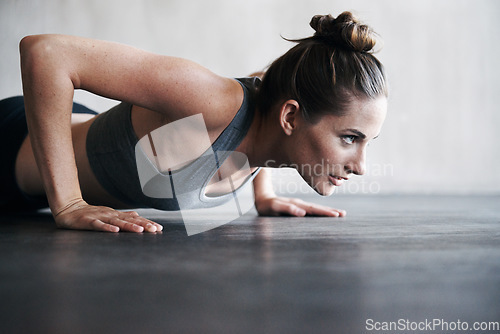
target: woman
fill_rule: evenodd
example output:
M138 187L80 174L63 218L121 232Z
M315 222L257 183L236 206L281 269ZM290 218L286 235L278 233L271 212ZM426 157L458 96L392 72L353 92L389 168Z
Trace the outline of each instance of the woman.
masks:
M162 229L160 225L141 217L135 212L116 211L108 206L118 209L147 206L176 209L175 199L156 199L143 195L134 156L139 138L150 138L155 129L201 114L209 140L214 150L239 152L247 157L254 181L256 208L261 215L287 214L297 216L311 215L344 216L346 212L292 199L277 197L273 192L268 172L264 169L257 175L258 167L294 166L307 183L322 195L328 195L352 174L363 174L366 144L378 135L385 117L387 89L383 67L371 53L375 43L374 34L368 26L360 24L348 11L335 18L329 15L313 17L311 27L316 31L313 37L292 41L298 44L275 61L265 73L262 82L258 78L237 80L219 77L206 69L187 60L157 55L123 45L69 36L47 35L25 37L20 43L24 104L17 98L1 101L2 133L9 131L8 137L10 157L2 162L3 184L9 184L1 194L4 207L40 207L39 199L46 200L59 227L108 231L156 232ZM125 102L107 112L97 116L85 108L72 102L74 89L83 89L99 95ZM29 135L24 137L22 112L24 108ZM208 180L190 180L206 187ZM207 147L194 149L202 153ZM168 172L177 173L175 167ZM319 165L323 168L306 168ZM182 172L183 164L177 169Z

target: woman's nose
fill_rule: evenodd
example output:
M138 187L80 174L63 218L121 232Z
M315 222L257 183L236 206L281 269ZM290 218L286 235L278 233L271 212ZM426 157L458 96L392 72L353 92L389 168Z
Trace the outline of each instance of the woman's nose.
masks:
M348 174L362 175L366 173L366 163L365 161L366 155L364 150L361 150L347 165L346 163L345 169Z

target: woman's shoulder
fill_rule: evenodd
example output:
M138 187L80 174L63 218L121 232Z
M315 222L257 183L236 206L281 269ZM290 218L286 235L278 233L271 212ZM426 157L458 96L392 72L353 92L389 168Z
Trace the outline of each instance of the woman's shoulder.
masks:
M220 87L212 92L213 96L207 100L207 109L202 112L208 129L223 129L230 123L237 113L244 101L245 95L245 89L239 80L228 78L222 78L220 84L219 82Z
M196 115L202 114L204 125L213 142L231 122L241 108L248 93L248 85L245 81L217 76L209 73L191 73L188 78L184 78L177 84L183 86L183 89L178 87L173 88L178 92L172 94L178 97L165 98L165 104L157 110L149 109L136 104L132 105L132 122L136 132L139 137L166 124L178 121ZM172 93L170 88L165 90L164 94L168 95Z

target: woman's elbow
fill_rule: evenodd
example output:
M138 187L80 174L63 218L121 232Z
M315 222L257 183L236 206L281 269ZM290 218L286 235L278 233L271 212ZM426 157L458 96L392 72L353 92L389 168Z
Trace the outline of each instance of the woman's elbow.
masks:
M20 43L19 44L19 51L22 58L20 59L25 59L33 53L33 49L37 46L39 46L40 42L43 38L39 35L28 35L21 39Z
M53 44L49 35L30 35L21 39L19 44L19 48L21 63L21 69L23 72L29 70L34 70L42 61L46 61L51 59L53 55Z

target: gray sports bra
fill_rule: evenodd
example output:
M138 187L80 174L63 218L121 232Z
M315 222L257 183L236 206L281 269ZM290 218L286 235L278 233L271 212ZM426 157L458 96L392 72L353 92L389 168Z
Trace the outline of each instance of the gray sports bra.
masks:
M133 207L146 207L164 210L183 210L209 208L221 205L229 201L242 192L246 192L251 185L251 180L257 175L258 170L250 174L243 185L233 191L221 196L207 196L204 191L212 178L218 171L220 166L238 146L245 136L252 122L255 109L255 98L256 90L261 81L257 78L243 78L237 79L243 88L244 94L243 103L233 119L207 151L186 166L171 172L161 172L143 145L139 145L139 140L135 134L131 121L131 105L123 102L106 112L99 115L90 127L87 137L87 155L92 169L96 177L101 184L112 196Z

